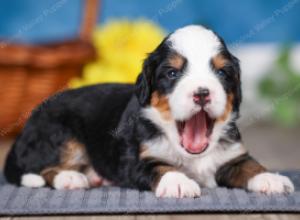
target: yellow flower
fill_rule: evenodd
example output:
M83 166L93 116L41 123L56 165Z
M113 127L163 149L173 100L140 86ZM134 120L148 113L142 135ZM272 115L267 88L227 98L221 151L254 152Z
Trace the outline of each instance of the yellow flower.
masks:
M148 53L154 50L162 40L165 34L163 30L152 22L145 20L132 21L124 20L116 20L108 22L104 27L99 27L94 31L93 41L99 55L98 60L85 66L83 70L83 76L80 78L75 78L70 81L70 87L77 87L99 83L112 82L127 83L131 83L135 81L138 74L141 71L142 63Z

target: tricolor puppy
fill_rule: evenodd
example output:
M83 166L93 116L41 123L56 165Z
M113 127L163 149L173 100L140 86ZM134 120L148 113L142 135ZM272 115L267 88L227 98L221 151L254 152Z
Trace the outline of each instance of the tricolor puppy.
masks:
M241 89L239 61L228 50L222 39L212 31L201 26L193 25L179 29L167 37L163 41L147 58L135 85L119 84L107 84L92 86L60 93L46 101L34 110L22 133L17 139L6 161L5 172L8 181L22 186L37 187L48 185L58 189L71 189L86 188L111 184L143 190L151 190L159 197L196 197L201 195L201 187L211 187L222 186L243 188L250 191L261 192L268 194L294 192L294 186L287 177L269 172L248 154L242 143L240 134L235 122L239 115L239 108L241 101Z

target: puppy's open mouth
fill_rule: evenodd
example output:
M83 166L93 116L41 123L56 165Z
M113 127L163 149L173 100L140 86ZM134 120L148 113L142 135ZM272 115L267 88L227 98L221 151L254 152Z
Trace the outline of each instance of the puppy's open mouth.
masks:
M208 114L205 111L201 110L201 111L193 116L188 120L183 122L177 122L177 126L179 134L180 134L181 144L182 146L188 153L193 154L199 154L203 152L208 148L211 134L213 129L214 123L215 120L210 118Z

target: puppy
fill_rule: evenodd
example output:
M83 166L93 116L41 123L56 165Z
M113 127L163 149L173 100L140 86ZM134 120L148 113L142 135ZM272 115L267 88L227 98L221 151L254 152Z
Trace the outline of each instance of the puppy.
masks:
M6 160L5 175L9 182L28 187L41 187L48 185L56 189L70 189L87 188L110 184L142 190L151 190L159 197L200 197L202 187L226 186L232 188L243 188L250 191L266 193L289 193L294 191L294 186L287 177L269 172L249 155L242 142L240 133L236 125L242 96L241 89L239 61L228 50L223 40L210 30L199 25L190 25L177 30L165 38L162 42L148 57L144 62L142 71L135 85L125 84L104 84L66 91L58 94L47 100L34 110L23 131L14 144Z

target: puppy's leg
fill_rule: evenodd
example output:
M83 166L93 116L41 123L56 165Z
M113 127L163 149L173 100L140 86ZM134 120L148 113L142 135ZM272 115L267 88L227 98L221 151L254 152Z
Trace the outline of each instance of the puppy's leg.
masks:
M52 167L48 167L41 172L41 176L46 180L47 184L57 189L72 189L87 188L94 187L102 185L102 179L95 171L91 165L87 156L84 145L75 140L68 140L61 148L60 159L59 163Z
M220 167L216 174L216 179L217 183L221 186L232 187L244 188L250 191L266 193L266 194L279 193L290 193L294 191L294 186L290 179L284 176L274 173L269 173L266 169L250 156L248 154L244 154L232 160Z
M62 170L54 177L53 182L53 187L56 189L76 189L89 188L90 186L87 178L84 174L77 171L71 170Z
M56 189L78 189L83 188L98 187L102 185L112 185L109 181L104 179L96 173L92 167L88 167L77 165L79 166L65 167L51 167L44 170L41 174L46 183Z
M70 169L58 167L51 167L53 168L48 168L44 170L41 174L46 181L48 185L49 185L56 189L74 189L89 188L90 184L87 177L84 173L80 172L76 169L74 169L70 168Z
M174 167L169 165L157 162L153 162L152 160L143 160L140 164L134 175L135 176L134 180L136 185L141 189L145 189L150 188L154 192L157 197L170 197L175 198L192 197L196 197L200 196L201 191L199 185L193 180L188 177L183 173L179 171Z
M200 196L201 192L199 185L194 180L187 177L184 173L177 171L169 171L164 173L160 176L159 181L156 186L155 189L155 195L158 197L171 197L175 198L192 197L196 197Z

